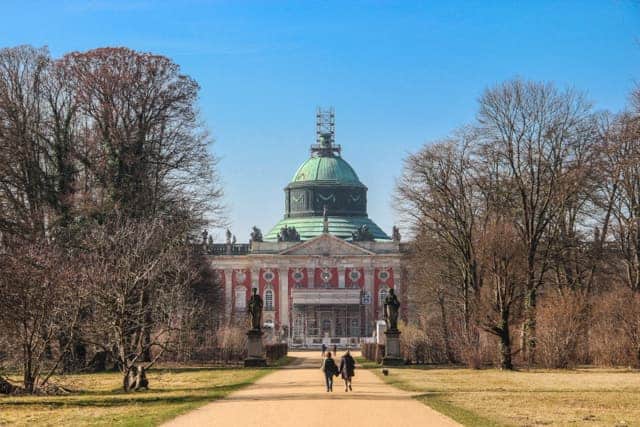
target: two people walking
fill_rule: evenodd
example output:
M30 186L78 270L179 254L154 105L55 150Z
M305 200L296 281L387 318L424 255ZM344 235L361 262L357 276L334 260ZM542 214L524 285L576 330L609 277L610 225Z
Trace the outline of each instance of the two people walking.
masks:
M327 392L333 392L333 377L341 376L345 383L345 392L352 391L352 377L355 376L355 362L348 349L342 357L340 363L340 367L337 366L330 352L326 352L326 358L323 360L321 368L325 376Z

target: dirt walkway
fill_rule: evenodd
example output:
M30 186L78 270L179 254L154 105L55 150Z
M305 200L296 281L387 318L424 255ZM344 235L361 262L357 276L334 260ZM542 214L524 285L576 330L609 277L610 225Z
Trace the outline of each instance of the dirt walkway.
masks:
M233 393L225 399L213 402L164 424L173 427L181 426L252 427L258 426L273 427L288 426L295 427L316 426L320 427L429 426L459 426L454 421L411 398L412 394L397 389L386 384L371 372L363 369L357 369L353 384L353 392L344 392L344 383L336 380L332 394L325 391L323 375L319 369L321 361L318 352L289 352L290 356L297 358L294 363L262 378L253 385Z

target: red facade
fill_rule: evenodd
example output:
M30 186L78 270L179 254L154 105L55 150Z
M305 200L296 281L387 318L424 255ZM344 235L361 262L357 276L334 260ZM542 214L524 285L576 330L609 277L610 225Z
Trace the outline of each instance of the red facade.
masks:
M362 289L364 286L364 268L345 268L345 274L344 283L347 288L358 288Z
M308 277L307 268L302 267L300 268L289 268L288 273L288 279L289 289L294 288L309 288L309 279Z
M316 268L314 275L314 287L319 288L337 288L339 282L338 269L334 267L335 268L330 268Z

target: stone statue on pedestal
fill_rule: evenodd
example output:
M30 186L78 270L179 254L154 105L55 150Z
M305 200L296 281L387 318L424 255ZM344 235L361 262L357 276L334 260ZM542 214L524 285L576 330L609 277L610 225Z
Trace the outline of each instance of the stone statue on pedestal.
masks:
M382 361L383 366L387 366L402 365L404 362L401 352L400 341L400 332L397 326L400 303L393 289L390 289L388 294L384 301L384 315L387 325L387 329L385 332L385 355Z
M248 313L250 313L252 330L260 331L261 327L261 322L263 306L263 301L261 297L257 293L257 288L253 288L253 293L248 302Z
M389 289L389 292L384 301L384 317L387 324L387 330L392 331L397 331L398 314L400 305L398 298L395 294L394 289Z
M261 329L261 324L263 304L263 300L257 293L257 288L253 288L253 293L248 302L248 310L251 320L251 328L247 333L247 357L244 362L244 367L262 367L267 365L264 355L264 349L262 339L263 333Z

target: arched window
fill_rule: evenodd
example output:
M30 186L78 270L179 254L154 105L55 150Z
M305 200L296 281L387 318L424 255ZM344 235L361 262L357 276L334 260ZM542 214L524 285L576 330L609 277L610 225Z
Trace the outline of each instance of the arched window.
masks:
M379 298L378 302L381 307L384 305L384 301L388 294L388 288L384 287L379 290Z
M246 288L241 286L237 286L235 290L235 308L238 309L245 309L247 301Z
M265 300L265 310L272 310L274 309L273 304L273 290L269 289L265 291L264 302Z

